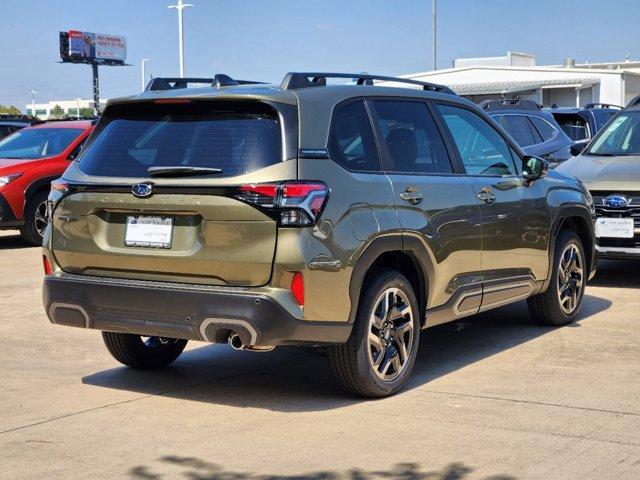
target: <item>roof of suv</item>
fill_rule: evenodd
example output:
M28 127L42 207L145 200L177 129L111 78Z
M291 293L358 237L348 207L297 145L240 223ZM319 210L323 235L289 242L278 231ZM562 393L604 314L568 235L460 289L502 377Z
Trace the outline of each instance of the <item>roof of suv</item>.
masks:
M82 129L86 129L90 127L95 122L91 120L65 120L63 121L46 122L28 127L33 129L48 128L61 128Z

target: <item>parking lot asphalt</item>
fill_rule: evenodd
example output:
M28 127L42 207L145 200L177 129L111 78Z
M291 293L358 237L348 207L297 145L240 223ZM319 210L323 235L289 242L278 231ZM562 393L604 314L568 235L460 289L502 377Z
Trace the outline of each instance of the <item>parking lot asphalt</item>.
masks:
M50 325L41 306L42 265L39 248L26 248L14 231L0 235L0 478L15 479L101 478L229 480L332 479L456 480L461 479L640 479L640 263L603 262L595 281L588 287L580 319L572 326L556 329L532 325L523 302L455 324L444 325L422 332L419 357L409 387L396 397L367 402L343 394L334 382L324 356L294 348L280 348L270 353L235 352L228 346L192 342L185 353L170 368L144 373L122 367L109 356L98 332Z

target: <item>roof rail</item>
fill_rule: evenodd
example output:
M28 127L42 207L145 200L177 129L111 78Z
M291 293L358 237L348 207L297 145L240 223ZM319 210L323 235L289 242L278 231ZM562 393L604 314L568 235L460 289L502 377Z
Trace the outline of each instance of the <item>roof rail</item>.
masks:
M511 109L516 110L539 110L543 107L533 100L521 99L503 99L501 100L486 100L479 103L479 107L484 110L490 111L503 110L507 110Z
M584 109L588 109L586 110L593 109L620 109L624 108L618 105L603 103L590 103L586 105L585 105Z
M640 105L640 95L637 96L631 100L625 108L632 108Z
M177 78L161 77L153 78L146 86L145 91L153 91L168 90L188 88L189 84L208 84L212 87L216 87L217 88L227 86L251 84L261 84L265 82L242 80L236 80L225 74L217 74L212 78Z
M280 88L284 90L293 90L313 87L326 86L326 82L328 78L339 78L350 79L356 82L357 85L374 85L374 81L384 81L402 83L421 86L423 90L431 91L456 95L449 87L445 86L406 78L354 73L338 73L316 72L288 72L281 83Z

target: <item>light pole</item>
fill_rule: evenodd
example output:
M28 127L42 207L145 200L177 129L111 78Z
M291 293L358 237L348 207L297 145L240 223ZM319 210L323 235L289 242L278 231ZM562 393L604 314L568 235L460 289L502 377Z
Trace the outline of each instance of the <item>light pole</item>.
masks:
M35 110L35 95L39 93L33 89L32 88L30 92L32 99L32 116L36 117Z
M145 62L149 61L149 59L145 58L144 57L141 61L141 85L142 91L144 91L146 86L145 64Z
M192 7L195 5L183 3L183 0L178 0L176 5L167 6L171 9L176 9L178 12L178 18L179 40L179 52L180 74L180 78L184 78L184 46L183 23L183 10L188 7Z
M76 98L77 115L77 119L80 119L80 104L81 98Z
M437 17L436 13L437 7L437 0L432 0L432 46L433 68L434 72L437 68L437 56L436 58L437 53L436 42L437 42L436 29Z

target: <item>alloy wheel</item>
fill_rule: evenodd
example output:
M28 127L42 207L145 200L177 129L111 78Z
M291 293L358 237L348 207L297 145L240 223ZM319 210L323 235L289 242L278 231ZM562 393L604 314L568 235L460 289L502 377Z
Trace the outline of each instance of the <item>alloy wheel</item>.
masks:
M414 313L406 294L398 288L388 288L377 299L369 321L368 338L368 357L374 372L381 379L387 381L396 379L406 367L412 354L414 329Z
M43 200L37 207L35 211L34 220L34 226L36 231L38 235L42 237L46 228L48 224L47 217L47 202Z
M561 308L565 314L570 315L577 309L582 294L584 282L584 264L581 252L575 244L571 243L564 250L560 258L557 290Z

